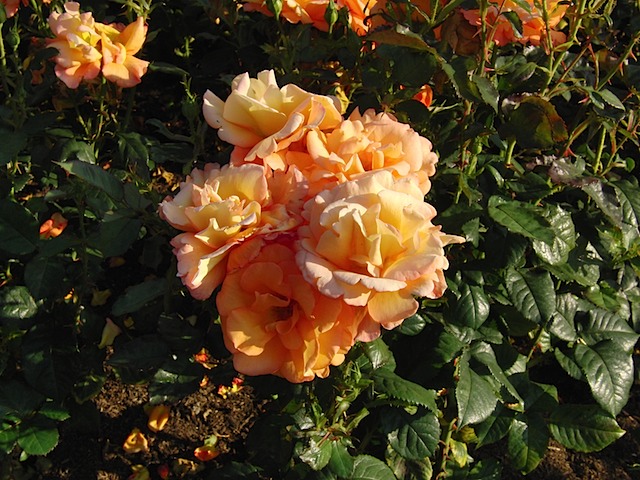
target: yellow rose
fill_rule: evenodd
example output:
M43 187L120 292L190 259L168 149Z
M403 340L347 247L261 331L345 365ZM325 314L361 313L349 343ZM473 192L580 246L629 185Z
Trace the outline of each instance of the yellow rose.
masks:
M275 374L295 383L312 380L316 376L323 378L329 374L330 365L339 365L344 361L345 355L354 343L359 324L364 315L364 309L348 305L340 300L324 296L305 280L296 264L293 239L283 234L271 243L257 237L242 245L230 255L229 270L216 300L221 319L224 340L227 348L233 355L234 367L238 372L250 375Z
M431 222L437 213L432 206L424 202L422 192L414 179L396 179L390 171L379 171L362 175L358 178L322 192L306 203L303 214L309 225L299 227L300 249L297 255L297 262L306 280L316 286L320 292L332 298L341 298L349 305L366 307L371 321L386 328L393 328L417 311L418 304L413 296L439 298L447 288L443 272L448 266L443 247L450 243L461 242L462 238L444 234ZM360 332L359 339L371 340L379 333L369 324Z
M208 124L217 129L220 138L236 147L231 163L237 164L245 161L269 164L269 159L272 154L287 148L289 144L302 138L308 128L316 127L322 129L334 128L342 119L339 109L339 101L331 97L313 94L305 91L292 83L280 88L277 84L274 71L261 71L256 78L250 78L247 72L238 76L232 81L232 91L227 100L223 101L209 90L204 95L203 115ZM286 169L276 157L277 164L270 167L282 170Z

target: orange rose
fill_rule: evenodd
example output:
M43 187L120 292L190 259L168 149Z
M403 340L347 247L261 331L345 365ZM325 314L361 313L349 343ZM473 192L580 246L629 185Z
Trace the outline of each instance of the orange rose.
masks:
M301 139L309 128L332 129L342 120L339 108L339 101L333 97L311 94L292 84L278 87L273 70L260 72L256 78L250 78L247 73L237 76L232 83L232 91L227 100L223 101L209 90L204 95L203 115L208 124L217 129L220 138L236 147L232 156L232 163L237 165L243 162L257 162L278 170L287 170L279 156L273 154L286 149L291 143Z
M221 282L226 270L226 259L232 248L253 235L289 229L297 224L297 220L291 217L283 205L272 203L263 166L249 164L238 167L225 166L221 168L215 164L208 164L204 170L194 169L181 186L180 192L173 198L167 197L159 206L160 216L174 227L185 232L175 237L171 242L178 261L178 275L193 297L199 299L207 299Z
M294 24L296 23L311 24L316 28L322 31L328 31L328 25L324 17L326 9L328 5L328 0L282 0L282 10L280 15L289 22ZM249 12L256 11L268 16L273 16L273 14L268 8L264 0L246 0L243 5L244 10Z
M444 234L431 222L437 213L434 208L423 201L423 195L418 185L409 179L395 179L390 171L378 171L361 175L357 179L339 185L330 190L323 191L305 205L304 215L309 225L298 228L302 248L297 254L298 264L306 280L316 286L321 293L332 298L342 298L348 305L366 307L368 315L377 325L366 322L357 339L370 340L379 335L379 325L389 329L400 325L403 320L417 311L418 304L413 296L439 298L447 288L443 272L449 266L442 247L452 243L462 242L462 238Z
M55 73L69 88L77 88L83 79L90 80L96 78L100 72L102 55L97 47L101 37L95 30L96 25L91 13L80 13L78 2L68 2L64 5L65 13L53 12L49 17L48 21L51 29L56 38L47 40L48 45L58 50L58 54L52 59L56 62Z
M39 230L40 238L45 239L54 238L60 235L64 231L68 224L68 220L64 217L60 213L56 212L47 220L41 225Z
M103 59L102 74L110 81L114 82L121 87L133 87L141 82L141 77L146 73L149 62L141 60L135 57L142 47L146 37L147 28L142 17L138 17L136 21L127 26L120 24L104 25L99 23L95 28L101 35L101 47Z
M423 194L428 192L431 184L429 178L434 175L437 157L429 140L421 136L407 125L399 122L392 115L385 113L377 113L371 109L361 115L357 110L330 133L325 133L317 129L312 130L307 134L306 143L308 155L298 154L289 154L288 161L295 164L309 180L311 194L315 194L338 183L347 181L362 173L379 170L388 170L397 178L415 175Z
M15 15L21 3L25 6L28 5L28 0L0 0L0 4L4 6L7 19Z
M345 355L354 343L359 324L364 314L364 309L350 306L340 300L326 297L305 281L296 263L292 240L282 236L273 243L266 242L262 239L254 239L244 244L230 255L229 270L216 301L220 315L225 344L233 355L234 367L238 372L250 375L274 374L296 383L312 380L316 376L324 378L329 374L330 365L339 365L344 361Z
M487 25L494 29L493 40L496 45L500 46L516 42L523 44L530 44L538 46L546 37L546 28L543 11L535 0L525 0L529 5L529 10L524 9L512 0L490 0L495 5L490 5L487 11L486 18ZM560 3L560 0L545 0L551 39L552 43L556 45L566 41L566 37L563 33L552 30L560 21L566 12L568 4ZM511 23L502 13L504 12L515 12L521 20L523 31L521 36L514 31ZM482 21L479 10L463 10L462 14L470 24L480 27Z

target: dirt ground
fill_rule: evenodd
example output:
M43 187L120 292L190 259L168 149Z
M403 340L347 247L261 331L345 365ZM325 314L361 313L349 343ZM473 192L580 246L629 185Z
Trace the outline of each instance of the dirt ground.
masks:
M168 478L215 478L215 470L230 461L243 462L246 458L243 442L257 417L267 408L267 401L259 399L251 385L244 385L241 390L223 397L219 394L217 385L207 385L172 405L169 419L164 429L156 433L149 430L144 406L149 402L146 387L141 385L125 385L110 378L99 396L83 405L72 416L72 420L62 423L60 443L50 455L33 469L30 475L17 477L47 480L127 480L132 474L134 465L147 465L151 480L163 479L159 472L164 468L171 472ZM555 441L551 442L546 456L537 469L525 478L534 480L640 480L640 385L635 385L629 403L618 418L619 423L627 432L619 441L600 452L585 454L570 452ZM133 428L139 428L148 440L148 451L127 455L123 449L123 443ZM197 460L193 451L214 434L218 439L217 446L222 454L207 463ZM505 450L501 445L487 447L485 453L499 459L504 467L503 480L523 479L522 474L509 470Z

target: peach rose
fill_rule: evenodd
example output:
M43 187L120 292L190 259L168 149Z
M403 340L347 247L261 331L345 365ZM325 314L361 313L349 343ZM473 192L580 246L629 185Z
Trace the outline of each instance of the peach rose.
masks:
M54 12L50 14L48 21L51 29L56 38L47 40L48 45L57 49L59 53L52 59L56 62L55 71L56 75L70 88L76 88L83 79L90 80L95 78L100 72L102 56L97 47L101 37L95 30L95 22L90 12L80 13L78 2L68 2L64 5L65 13Z
M434 208L423 201L422 191L416 182L409 179L396 179L390 171L378 171L365 174L356 179L322 192L307 202L303 213L309 225L299 227L300 249L297 255L297 262L306 280L316 286L322 294L332 298L341 298L349 305L367 307L368 317L377 324L378 331L370 324L361 330L358 339L369 340L378 336L380 325L388 329L398 326L404 319L417 311L419 305L413 296L439 298L447 288L443 272L448 266L443 247L451 243L462 242L462 238L445 234L431 222L437 213Z
M288 155L288 161L295 164L309 180L311 193L316 194L321 190L349 180L362 173L377 170L389 170L396 177L416 176L423 195L429 191L431 185L429 177L434 175L437 156L432 150L432 145L429 140L421 136L407 125L399 122L392 115L385 113L377 113L371 109L361 114L356 110L333 131L326 133L316 129L309 131L306 138L307 156L293 152Z
M217 129L220 138L236 147L231 162L237 164L247 161L256 161L280 170L286 170L286 166L282 164L278 156L274 157L275 164L271 165L269 161L271 155L287 148L289 144L300 139L309 128L331 129L338 125L342 119L339 109L339 101L333 97L311 94L291 83L281 88L277 86L274 71L261 71L256 78L250 78L247 73L237 76L232 83L232 91L227 100L223 101L209 90L204 95L203 115L208 124Z
M264 167L251 164L235 167L208 164L204 170L195 169L180 186L180 190L174 198L168 197L159 205L160 216L174 227L185 232L175 237L171 242L178 260L178 275L195 299L207 299L221 282L226 270L226 258L231 248L253 235L285 230L292 228L299 222L289 214L283 205L272 204Z
M234 367L238 372L250 375L274 374L296 383L312 380L316 376L323 378L329 375L330 365L339 365L344 361L345 355L354 343L359 324L364 314L364 309L348 305L340 300L326 297L305 281L296 263L292 240L283 236L269 243L260 238L252 239L233 252L229 261L230 268L216 301L220 315L225 345L233 355Z
M496 45L500 46L516 42L538 46L546 37L546 28L543 10L539 7L539 3L533 0L525 0L529 5L529 9L524 9L512 0L491 0L492 5L487 9L486 23L494 29L493 40ZM560 0L545 0L551 39L552 43L556 45L566 41L566 34L553 30L558 24L566 12L568 4L560 3ZM516 12L521 21L523 30L522 35L516 33L508 19L502 13L504 12ZM463 10L462 13L467 21L471 24L480 27L482 21L479 10Z
M328 24L324 17L326 9L328 5L328 0L282 0L282 10L280 15L292 24L298 23L309 24L322 31L328 31ZM273 16L273 14L268 8L264 0L248 0L243 3L243 9L249 12L256 11L268 16Z
M0 0L0 4L4 6L7 19L13 16L16 14L21 3L25 6L28 5L28 0Z
M147 28L142 17L138 17L136 21L126 26L119 24L106 25L98 24L95 29L101 34L101 42L103 61L102 72L107 80L114 82L121 87L133 87L141 82L141 77L146 73L149 62L134 57L141 49L146 37Z

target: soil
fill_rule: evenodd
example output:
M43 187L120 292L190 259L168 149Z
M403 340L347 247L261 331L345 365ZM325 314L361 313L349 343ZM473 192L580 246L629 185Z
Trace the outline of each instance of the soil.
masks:
M245 384L239 391L223 396L219 394L217 385L209 384L171 405L171 411L167 425L156 434L147 427L148 418L144 408L149 399L146 387L142 385L127 385L110 378L97 398L79 407L70 420L61 424L60 444L28 475L14 478L36 478L44 480L125 480L131 477L134 465L148 466L150 480L164 478L158 473L165 467L171 472L167 478L210 478L209 473L231 461L242 462L246 459L243 442L255 421L269 406L250 385ZM536 470L525 477L530 480L640 480L640 384L633 388L630 401L618 418L619 424L627 433L612 445L599 452L584 454L569 451L552 439L546 456ZM499 444L485 448L482 456L488 455L498 459L503 466L502 480L523 479L523 475L510 469L504 446ZM148 440L148 451L132 454L124 453L123 444L133 428L139 428ZM220 455L211 461L201 462L194 455L194 450L212 436L217 436Z

